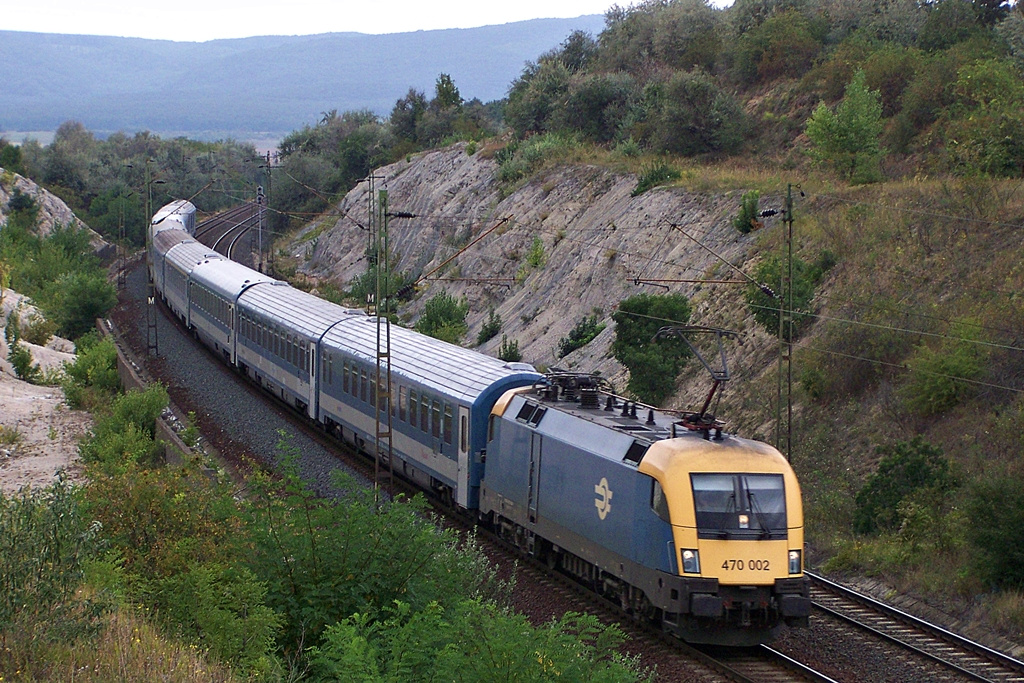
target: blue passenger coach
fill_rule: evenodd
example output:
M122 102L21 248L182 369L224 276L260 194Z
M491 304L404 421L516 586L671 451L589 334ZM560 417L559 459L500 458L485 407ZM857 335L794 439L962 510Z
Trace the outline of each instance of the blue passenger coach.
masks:
M395 463L396 470L465 508L477 508L484 467L487 422L492 406L507 389L532 385L544 378L531 365L503 361L392 325L390 351L391 364L392 444L401 464ZM345 437L359 445L374 442L377 327L375 319L366 317L341 323L326 334L321 347L320 420L326 424L348 426L353 431Z

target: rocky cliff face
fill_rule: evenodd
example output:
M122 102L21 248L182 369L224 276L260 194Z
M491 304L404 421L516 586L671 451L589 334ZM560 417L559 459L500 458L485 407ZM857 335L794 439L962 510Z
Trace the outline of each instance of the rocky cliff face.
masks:
M495 178L498 164L484 153L468 155L463 144L412 158L378 170L377 189L388 189L389 211L414 213L416 217L390 219L390 242L399 269L422 277L470 244L449 266L422 283L419 297L400 311L403 317L414 322L427 300L441 290L468 299L470 331L463 343L472 346L492 307L503 319L503 333L518 341L525 362L603 373L622 391L626 372L608 353L615 329L610 316L620 300L638 293L680 292L694 298L693 324L722 325L725 319L749 328L742 307L742 286L733 284L707 285L708 280L740 280L736 272L707 250L742 266L754 237L742 235L730 225L739 203L738 196L695 193L676 188L658 188L631 198L637 178L590 166L565 166L546 172L504 197ZM366 270L368 185L364 183L351 192L331 215L307 227L289 249L304 262L299 271L315 278L328 278L343 286ZM608 326L590 345L559 360L558 343L583 317L597 313ZM710 382L704 369L692 362L690 387L683 380L674 407L689 407L703 399ZM533 269L524 263L536 237L544 246L544 265ZM496 356L502 333L478 349ZM478 242L472 241L498 224Z
M38 207L37 224L38 233L42 236L50 234L57 225L84 228L90 232L92 246L101 260L107 261L114 257L115 247L106 241L82 222L62 200L30 180L18 174L8 172L0 167L0 222L0 230L7 223L7 206L15 189L32 198Z

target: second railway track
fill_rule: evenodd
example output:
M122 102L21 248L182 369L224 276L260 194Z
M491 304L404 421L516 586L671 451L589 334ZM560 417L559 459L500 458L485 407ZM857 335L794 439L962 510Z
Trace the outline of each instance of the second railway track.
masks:
M924 658L939 664L964 680L999 682L1024 682L1024 663L895 608L814 574L809 574L812 581L811 596L816 609L835 618L852 624L878 637L897 644Z

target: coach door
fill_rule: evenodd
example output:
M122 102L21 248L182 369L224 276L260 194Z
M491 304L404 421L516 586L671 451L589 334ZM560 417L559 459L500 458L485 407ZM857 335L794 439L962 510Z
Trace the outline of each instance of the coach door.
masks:
M470 429L469 408L460 405L458 415L458 483L457 500L458 504L464 507L468 506L469 472L470 442Z
M537 513L539 493L539 476L541 464L542 444L542 435L535 432L531 432L531 442L529 466L528 505L528 513L530 523L535 523L537 519Z

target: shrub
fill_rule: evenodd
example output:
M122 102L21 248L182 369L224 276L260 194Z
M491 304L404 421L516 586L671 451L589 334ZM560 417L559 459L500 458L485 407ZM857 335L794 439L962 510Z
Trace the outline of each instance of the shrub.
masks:
M564 337L559 340L559 350L558 357L562 358L574 351L587 345L601 332L605 329L606 325L599 321L598 315L595 314L591 316L586 316L576 324L567 337Z
M16 341L9 349L7 360L11 363L17 377L27 382L36 383L41 379L42 375L39 365L32 362L32 354L28 347Z
M879 140L882 130L882 109L879 94L866 88L864 70L858 70L847 88L843 99L833 113L823 102L818 106L807 123L806 133L814 145L812 153L818 160L832 165L849 180L856 183L874 182L880 179L880 168L881 150Z
M117 351L113 342L108 339L99 340L97 334L93 332L81 338L76 344L78 353L73 363L64 363L65 377L63 384L66 400L71 407L76 408L109 404L120 388L120 379L117 373Z
M464 299L458 300L443 291L430 299L426 304L423 314L415 324L415 329L419 332L457 345L468 330L468 326L465 321L469 309L468 304Z
M674 73L662 87L648 87L648 100L651 123L651 143L653 147L685 156L692 156L711 153L730 154L739 150L747 133L748 125L747 116L736 98L718 85L712 77L703 71Z
M740 212L733 221L733 226L742 233L746 234L755 229L760 228L762 224L759 220L759 202L760 194L758 190L750 190L742 196Z
M922 490L928 490L933 504L940 505L945 493L953 489L956 485L949 463L943 456L942 450L926 442L919 435L909 442L899 442L891 446L879 448L877 452L883 456L875 473L869 477L865 484L857 494L853 529L860 533L870 533L881 530L893 531L897 529L903 520L899 510L901 504Z
M29 318L29 321L22 331L22 339L27 342L39 346L45 346L53 336L57 329L56 323L48 320L37 313L32 313Z
M282 644L286 651L320 645L326 628L357 613L378 616L397 600L407 602L415 613L434 603L444 606L454 605L466 599L505 597L487 560L472 543L460 541L452 530L440 530L423 514L426 505L420 497L399 503L376 501L374 493L345 480L339 482L350 494L344 498L331 500L315 496L295 474L293 448L283 442L284 485L264 479L254 481L246 516L252 539L247 564L269 589L265 603L284 617Z
M503 333L501 344L498 351L498 358L507 362L520 362L522 357L517 340L511 340Z
M487 320L482 326L477 338L477 346L481 345L493 338L500 332L502 325L502 320L492 307L489 312Z
M263 603L268 589L249 569L209 564L198 564L150 583L149 602L164 623L187 638L196 641L220 660L235 666L251 669L272 657L282 618Z
M0 496L0 632L40 625L52 636L67 635L75 626L88 627L90 614L81 610L82 605L74 599L83 579L85 563L98 551L97 527L88 523L79 508L73 488L61 472L56 483L45 489L33 492L26 488L11 498Z
M616 324L616 336L611 348L615 358L630 370L628 389L641 400L653 404L658 404L672 392L677 377L690 353L689 348L683 340L674 337L654 339L657 333L663 326L684 325L690 320L690 303L682 294L658 295L640 294L621 301L617 310L612 316Z
M953 326L950 338L944 339L936 350L925 344L918 346L915 352L907 362L909 373L908 382L900 389L900 394L909 409L924 417L940 414L954 407L973 394L976 388L973 382L982 376L987 355L976 342L976 327L962 322Z
M763 260L755 269L754 279L758 284L767 286L776 296L771 296L758 285L749 284L746 291L747 304L756 322L771 334L779 334L779 310L789 305L788 293L783 287L783 277L786 267L782 258L773 254ZM792 308L791 315L792 325L785 325L782 336L788 341L794 340L813 319L809 312L817 281L835 260L824 253L816 264L810 266L800 258L794 256L792 262Z
M772 15L757 27L742 33L736 47L735 68L740 79L749 84L757 80L770 81L783 77L798 77L808 69L821 48L821 41L806 18L796 10L789 9Z
M992 584L1006 588L1024 588L1024 485L1018 473L1000 476L991 476L977 482L971 487L967 501L968 527L968 539L977 552L974 557L975 564L981 577Z
M679 178L681 173L664 162L646 164L643 166L639 175L637 185L632 192L631 196L635 197L640 195L652 188Z
M359 672L361 680L409 680L535 681L548 680L591 681L602 683L638 681L644 678L634 662L616 654L624 636L617 626L604 627L596 617L569 613L542 627L532 628L525 616L506 612L494 605L474 600L466 600L449 607L435 603L420 611L413 611L405 601L389 605L380 621L373 624L367 614L355 614L328 628L322 644L311 649L311 664L315 680L353 680L352 672Z

